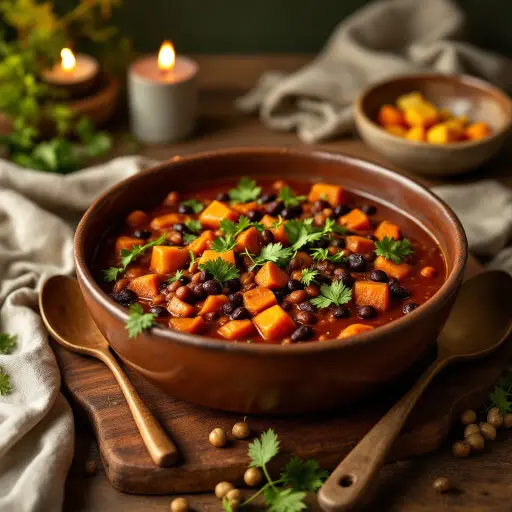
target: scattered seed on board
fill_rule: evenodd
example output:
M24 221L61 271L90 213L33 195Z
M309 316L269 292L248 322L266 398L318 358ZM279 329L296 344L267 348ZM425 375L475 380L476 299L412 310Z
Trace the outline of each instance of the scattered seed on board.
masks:
M449 491L453 488L451 483L449 479L445 477L439 477L433 481L432 485L435 490L440 493L445 493Z
M225 431L221 428L218 427L211 431L209 435L209 442L215 447L219 448L225 446L227 441L227 437Z
M247 485L251 487L255 487L259 485L262 481L263 477L263 473L260 469L255 467L251 467L246 470L244 474L244 481Z
M500 411L497 407L496 407L489 409L487 416L487 422L494 426L496 428L500 428L503 423L503 416Z
M223 481L218 483L215 487L215 496L220 499L224 498L228 492L234 489L234 486L229 482Z
M173 512L187 512L189 509L189 504L187 499L182 497L173 500L170 505L170 511Z
M237 422L232 428L232 433L235 438L240 439L246 439L250 434L250 429L248 424L244 421L242 422Z
M468 443L467 441L456 441L452 446L452 452L454 456L460 458L464 458L469 456L471 452L471 447Z
M512 427L512 414L508 413L503 416L503 420L502 427L504 428L508 428Z
M485 443L484 437L480 434L470 434L466 439L466 441L469 445L473 451L481 451L484 449Z
M477 416L475 411L471 409L466 409L468 410L463 411L460 417L461 422L465 425L467 425L475 423L477 419Z
M464 430L464 439L466 439L469 435L476 434L480 434L480 427L476 424L473 423L466 426Z
M492 425L490 423L482 422L479 425L481 436L486 440L495 440L497 433L496 428Z

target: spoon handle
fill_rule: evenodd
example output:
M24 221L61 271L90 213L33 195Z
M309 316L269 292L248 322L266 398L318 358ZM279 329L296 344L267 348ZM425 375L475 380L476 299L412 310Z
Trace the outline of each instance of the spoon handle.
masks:
M165 432L124 372L121 368L109 349L105 351L101 350L101 358L113 373L126 399L134 419L142 438L151 457L155 464L161 467L168 467L174 465L178 458L179 454L177 447Z
M436 375L446 364L446 360L436 360L421 376L409 392L400 399L381 419L335 469L319 491L318 497L321 508L325 511L336 512L353 510L355 506L367 493L368 486L377 475L393 443L403 426L412 409L424 390Z

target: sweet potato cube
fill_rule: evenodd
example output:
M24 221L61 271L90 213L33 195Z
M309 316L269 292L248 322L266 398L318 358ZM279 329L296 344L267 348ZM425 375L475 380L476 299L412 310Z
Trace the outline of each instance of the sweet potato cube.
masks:
M184 248L173 246L156 246L152 249L150 269L158 275L168 274L182 268L189 259L189 253Z
M427 128L434 125L439 119L437 110L431 103L425 102L412 107L406 108L404 112L405 123L410 127L416 126L420 126Z
M396 225L384 219L378 226L374 233L375 237L381 240L386 237L391 238L397 240L401 238L401 232L399 226Z
M258 272L255 277L255 281L259 286L266 287L272 289L277 289L282 288L287 285L288 279L288 274L281 269L274 263L269 261L264 264Z
M343 187L336 185L324 183L315 183L311 188L310 192L307 199L311 202L321 199L328 201L332 207L339 205L342 201L343 195Z
M426 139L426 132L424 127L420 126L410 128L406 133L405 136L406 139L416 141L424 142Z
M199 316L194 318L182 318L174 317L170 318L169 322L169 326L174 329L182 332L186 332L192 334L196 334L200 333L206 329L207 325L205 321Z
M359 324L352 324L341 331L339 335L338 334L338 339L345 338L358 334L369 331L374 330L374 327L370 326L371 325Z
M138 238L127 236L121 236L116 239L115 248L116 254L119 254L123 250L132 250L134 246L141 246L145 244L145 241L137 239Z
M284 222L280 224L278 228L272 228L272 226L278 219L269 215L265 215L260 222L267 228L271 231L274 236L275 242L288 243L288 238L285 229Z
M199 219L203 227L211 229L216 229L220 227L220 222L224 219L226 219L234 221L238 219L239 214L220 201L214 200L201 212Z
M378 256L374 262L374 267L375 269L384 271L389 277L393 277L399 280L404 278L408 276L412 273L413 267L406 263L395 264L390 260L385 259L383 256Z
M148 274L136 278L131 281L129 288L140 298L150 299L154 297L159 294L159 287L160 283L157 275L153 274Z
M135 228L139 228L146 225L149 221L149 216L144 212L140 210L135 210L129 214L125 220L126 224L130 227Z
M243 320L233 320L225 324L216 331L227 340L238 340L251 335L254 331L254 326L251 320L247 319Z
M211 312L216 312L221 311L223 305L229 301L228 297L222 294L220 295L212 295L208 296L204 302L202 307L198 313L198 315L204 315Z
M175 317L191 317L195 315L195 307L183 301L174 295L169 302L167 306L168 311Z
M370 281L356 281L353 288L354 298L355 305L364 306L368 305L373 307L378 311L384 312L388 310L390 306L390 292L387 283L374 282Z
M398 125L388 125L384 127L385 131L386 131L391 134L400 137L405 137L407 133L407 129L402 126Z
M392 125L399 126L404 124L404 120L402 112L401 112L393 106L388 104L381 106L378 115L378 123L385 127Z
M339 223L344 226L350 230L367 230L371 229L371 222L368 216L359 209L355 208L347 214L339 218Z
M258 231L255 227L251 227L243 232L237 237L237 242L235 247L235 251L239 252L243 252L246 248L252 254L256 255L260 253L262 245Z
M156 230L160 230L166 228L172 227L175 223L181 223L191 218L186 215L175 213L170 213L161 216L155 217L151 222L150 227Z
M279 305L275 305L258 314L252 321L265 341L279 341L291 334L296 328L295 323Z
M430 266L426 266L421 269L420 274L423 278L431 279L437 276L437 270L433 267Z
M408 93L404 95L399 96L396 102L397 105L400 110L404 111L408 108L413 108L424 103L426 101L422 94L417 91L413 91L415 92Z
M253 315L255 315L272 306L278 303L276 298L274 294L270 289L266 287L261 286L247 291L243 294L244 305L249 312Z
M427 132L426 137L428 142L434 144L447 144L451 142L455 142L457 139L457 132L444 123L440 123L431 127Z
M191 251L196 256L201 254L210 247L212 242L215 240L215 236L211 230L207 230L200 234L198 238L193 241L186 246L186 251Z
M347 236L345 240L346 240L346 248L355 253L365 254L370 253L375 250L375 246L374 241L364 237L354 235L352 236Z
M253 202L245 203L235 203L231 205L231 208L242 215L248 216L246 215L252 210L257 210L261 207L260 206L256 201L251 201Z
M489 136L492 132L489 126L486 122L479 122L471 124L467 127L466 132L467 138L471 140L478 140Z
M203 264L210 260L216 260L220 258L234 265L235 265L235 257L233 249L228 251L223 252L219 252L212 250L205 250L202 255L199 261L199 264Z

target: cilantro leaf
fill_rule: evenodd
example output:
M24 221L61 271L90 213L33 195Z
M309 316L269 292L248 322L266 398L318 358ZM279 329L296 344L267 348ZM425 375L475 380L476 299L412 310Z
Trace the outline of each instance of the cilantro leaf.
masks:
M0 333L0 354L5 354L3 355L11 354L17 345L17 335L10 335L6 333Z
M335 221L337 220L327 217L325 223L323 230L323 234L326 235L331 233L340 234L345 234L349 231L343 226L342 226Z
M246 247L245 254L252 260L253 264L251 270L258 266L262 265L267 262L270 261L281 267L285 267L295 251L291 247L285 249L280 242L276 243L271 243L263 247L263 248L258 256L254 257L250 254Z
M376 249L375 253L379 256L382 256L386 259L391 259L395 264L399 264L408 256L413 253L412 245L408 239L396 240L385 236L382 240L375 242Z
M233 222L232 220L226 219L222 219L220 222L220 229L227 235L234 235L237 230L237 223Z
M316 492L322 485L328 476L328 472L322 469L319 465L317 461L311 459L305 461L297 457L293 457L285 467L284 471L281 473L281 477L286 485L290 485L294 490L303 491Z
M323 283L320 288L320 295L311 299L310 302L314 305L320 308L326 308L332 305L340 306L350 301L352 297L352 289L347 287L340 281L333 281L330 285Z
M325 260L330 261L334 263L342 263L346 261L346 258L344 257L342 252L338 252L332 255L330 255L327 248L316 248L311 251L311 255L314 260Z
M225 260L220 257L215 260L209 260L203 264L199 264L199 269L208 271L219 284L223 285L225 281L233 279L238 278L240 274L238 268L232 264Z
M191 231L195 233L200 233L202 229L201 221L197 220L191 219L190 220L186 220L185 223L186 227Z
M4 396L10 394L12 390L12 384L11 384L9 375L5 373L4 374L1 368L0 369L0 395Z
M280 227L284 222L284 220L281 215L278 215L278 219L273 222L271 227L274 229L276 229Z
M124 273L124 268L116 267L110 267L109 269L103 270L103 277L106 282L113 282L117 280L120 274Z
M290 187L285 185L279 192L278 199L282 200L286 208L287 207L292 207L298 205L306 200L306 196L302 195L297 195L299 196L294 195Z
M198 238L198 235L194 233L185 233L183 236L183 240L185 244L189 244Z
M310 218L303 221L296 219L288 221L285 225L285 231L293 249L297 250L310 243L320 240L323 236L323 232L312 225L313 218Z
M227 219L220 220L220 229L225 232L225 236L217 238L212 244L211 249L217 252L224 252L233 249L236 244L236 237L245 230L250 227L254 227L260 231L264 230L264 226L258 222L251 222L247 216L241 216L237 223Z
M204 204L201 202L195 199L189 199L191 200L186 200L179 203L183 206L187 206L191 208L193 210L194 214L198 214L201 213L204 208Z
M214 240L211 246L211 249L217 252L225 252L231 250L235 247L236 243L236 239L231 235L227 235L224 237L219 237Z
M292 488L280 489L269 487L264 491L265 501L268 512L299 512L306 509L307 505L303 502L306 496L306 492L300 491L296 491Z
M233 202L245 203L257 200L261 193L261 187L256 186L256 181L252 180L247 177L242 177L239 182L237 188L229 190L228 194L230 198Z
M125 326L127 331L130 338L134 338L145 330L150 328L154 323L156 315L152 313L145 313L141 305L137 303L130 306L129 313L129 318Z
M304 285L308 286L315 281L315 279L319 274L318 270L312 269L303 269L302 272L301 277L301 281Z
M280 445L280 441L274 430L271 428L261 434L260 439L256 439L249 444L248 449L248 454L251 460L249 467L264 467L272 458L278 454Z
M510 393L502 387L497 385L491 393L489 394L489 398L491 402L491 407L497 407L504 414L512 412L512 403L509 399L511 398Z
M179 269L181 270L177 270L174 276L167 280L169 281L166 281L170 284L180 279L183 275L183 270Z

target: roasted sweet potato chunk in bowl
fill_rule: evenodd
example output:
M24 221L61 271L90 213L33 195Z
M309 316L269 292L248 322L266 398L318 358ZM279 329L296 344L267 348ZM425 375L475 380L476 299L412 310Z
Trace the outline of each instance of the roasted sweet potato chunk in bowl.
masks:
M121 182L99 197L82 218L75 236L75 257L78 279L88 307L99 328L124 363L174 397L210 407L237 412L284 414L314 411L351 403L396 379L432 346L448 315L460 286L467 255L466 237L458 219L445 204L425 188L380 166L339 154L275 148L242 148L213 151L171 160ZM125 243L116 248L116 239L129 235L145 243L128 250ZM134 210L147 213L147 226L133 226ZM400 277L392 277L372 265L377 258L385 258L383 268ZM420 306L402 315L403 303L414 299ZM205 227L200 223L201 212L214 201L220 202L207 212ZM137 315L151 315L152 321L137 328ZM154 219L177 212L172 225ZM385 220L386 229L378 232L382 240L373 234ZM403 288L408 289L413 297L404 299ZM222 224L213 220L222 209ZM253 227L258 231L239 237ZM348 236L351 249L344 248ZM434 271L420 273L427 266Z

